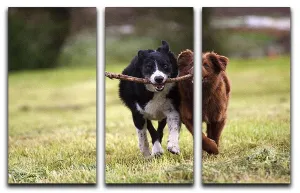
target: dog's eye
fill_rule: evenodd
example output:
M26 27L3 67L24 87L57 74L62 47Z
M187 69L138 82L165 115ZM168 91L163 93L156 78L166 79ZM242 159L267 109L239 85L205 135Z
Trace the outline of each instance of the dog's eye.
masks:
M206 68L209 68L209 65L206 63L205 63L202 65Z
M165 68L163 69L168 69L168 65L165 64L163 67Z

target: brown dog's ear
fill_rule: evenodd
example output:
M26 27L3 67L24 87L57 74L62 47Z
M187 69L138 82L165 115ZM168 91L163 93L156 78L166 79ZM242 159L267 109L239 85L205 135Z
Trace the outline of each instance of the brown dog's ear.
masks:
M226 69L227 65L229 61L230 60L226 57L221 55L219 55L219 59L222 65L223 67L224 65L224 72Z
M209 59L214 66L217 73L219 73L221 71L225 71L226 69L227 64L229 60L228 59L227 57L220 55L217 54L213 52L211 53L210 53L208 57L209 57Z
M187 50L182 51L178 56L178 60L177 58L179 69L180 69L193 63L193 53L192 51L187 49Z

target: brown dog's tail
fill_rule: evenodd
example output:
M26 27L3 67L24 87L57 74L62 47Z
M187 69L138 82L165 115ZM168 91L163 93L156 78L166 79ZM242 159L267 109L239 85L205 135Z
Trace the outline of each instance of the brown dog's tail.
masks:
M178 56L177 60L179 69L179 71L185 67L187 66L191 66L192 68L194 59L193 52L191 50L187 49L183 51L178 55Z

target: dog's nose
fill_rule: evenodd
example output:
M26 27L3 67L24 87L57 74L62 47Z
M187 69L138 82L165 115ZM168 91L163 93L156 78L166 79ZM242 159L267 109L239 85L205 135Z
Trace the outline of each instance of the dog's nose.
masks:
M159 84L163 82L164 78L163 76L157 76L154 78L155 82Z

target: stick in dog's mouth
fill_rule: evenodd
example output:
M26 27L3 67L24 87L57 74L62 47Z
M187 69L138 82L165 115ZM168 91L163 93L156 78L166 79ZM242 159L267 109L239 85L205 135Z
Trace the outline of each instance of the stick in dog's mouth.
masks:
M113 73L109 72L105 72L105 76L106 76L111 79L115 79L114 78L122 80L135 82L139 83L148 84L152 84L149 79L139 78L126 75L122 74ZM183 76L174 78L168 78L164 83L164 84L173 82L177 82L193 78L193 76L192 74L188 74Z

